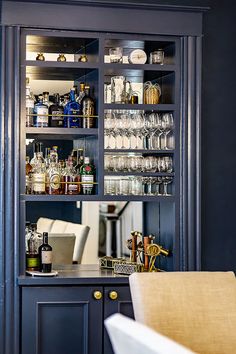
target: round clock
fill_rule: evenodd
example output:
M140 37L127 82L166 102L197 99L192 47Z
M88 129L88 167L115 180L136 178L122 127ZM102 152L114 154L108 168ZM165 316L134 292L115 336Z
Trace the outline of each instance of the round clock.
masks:
M134 64L145 64L147 60L147 56L144 50L140 49L135 49L130 53L128 58L129 62L129 63Z

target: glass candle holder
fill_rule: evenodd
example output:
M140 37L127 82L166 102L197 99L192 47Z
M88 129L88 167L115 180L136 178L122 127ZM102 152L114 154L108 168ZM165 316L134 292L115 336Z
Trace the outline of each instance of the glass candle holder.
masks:
M164 63L164 51L161 49L157 49L159 50L150 53L150 64L156 64L163 65Z

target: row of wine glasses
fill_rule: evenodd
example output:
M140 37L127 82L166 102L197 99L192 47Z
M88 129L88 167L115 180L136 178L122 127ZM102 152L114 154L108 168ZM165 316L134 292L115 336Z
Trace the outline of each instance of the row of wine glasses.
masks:
M104 157L104 167L105 171L124 172L165 172L169 173L173 172L173 162L172 157L166 156L153 156L131 155L116 155L106 154Z
M115 148L126 149L131 149L168 150L173 149L173 139L174 121L173 114L169 112L162 113L137 111L119 110L105 110L104 121L105 147L107 149ZM114 141L112 145L115 147L111 147L111 141L112 137Z
M173 182L173 177L168 176L158 177L149 177L147 176L143 177L135 176L123 177L121 176L117 178L105 178L104 183L104 191L105 195L121 195L154 196L172 196L172 193L168 193L168 185Z

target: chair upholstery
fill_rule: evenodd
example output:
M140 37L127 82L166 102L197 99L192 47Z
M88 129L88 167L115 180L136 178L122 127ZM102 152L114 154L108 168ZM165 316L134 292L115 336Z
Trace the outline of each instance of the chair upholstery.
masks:
M74 223L68 222L64 231L66 233L74 233L76 237L73 255L73 261L78 262L80 265L82 258L83 252L85 245L89 232L90 228L88 226Z
M37 224L37 228L38 232L42 232L57 233L61 234L62 233L67 233L69 234L74 233L76 237L74 250L73 255L73 261L79 263L80 265L85 245L89 232L90 228L88 226L69 222L60 220L55 220L47 218L42 218L42 217L38 219Z
M134 273L129 278L130 285L135 317L137 321L149 326L160 333L168 337L198 353L203 354L229 354L236 353L236 282L234 272L164 272L162 273Z
M47 232L51 232L51 229L53 224L55 220L53 219L40 217L37 222L37 231L40 233Z
M189 354L193 353L193 352L162 335L156 332L150 328L123 315L119 314L114 314L105 320L105 325L109 335L113 348L115 354L184 354Z

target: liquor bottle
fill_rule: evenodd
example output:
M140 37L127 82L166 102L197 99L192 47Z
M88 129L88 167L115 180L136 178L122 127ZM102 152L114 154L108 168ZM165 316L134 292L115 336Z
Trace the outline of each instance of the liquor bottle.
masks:
M50 151L50 161L55 161L57 165L58 161L58 146L53 146L51 150Z
M91 98L90 93L90 88L87 84L85 87L85 94L81 102L81 107L83 118L83 128L93 128L95 125L95 120L94 116L95 112L95 107L94 100Z
M65 94L62 98L62 102L61 100L62 104L61 104L64 108L66 105L69 101L69 95Z
M80 84L80 89L79 94L76 100L81 106L81 102L83 98L85 95L85 85L82 81Z
M52 127L63 127L64 125L64 119L63 115L64 113L64 109L62 106L61 107L59 102L60 98L59 93L55 93L57 94L54 94L54 102L49 108L49 126Z
M44 161L45 159L45 165L46 169L49 167L50 163L50 150L52 150L48 147L46 148L45 149L45 156Z
M43 92L43 102L48 108L53 104L49 99L49 92L45 92L47 91Z
M80 189L81 191L80 184L77 182L80 182L80 177L76 172L73 166L72 156L69 156L67 161L66 162L66 166L62 174L61 179L62 184L61 189L61 194L71 195L75 195L80 194Z
M35 165L40 162L41 163L45 163L43 156L42 149L42 143L37 142L35 143L34 144L34 155L30 162L30 163L32 167L33 169Z
M31 92L30 91L29 78L26 78L26 127L33 127L34 125L33 119L34 109L34 98Z
M40 162L34 166L32 176L32 184L33 194L37 194L42 195L40 194L45 194L46 190L46 185L45 187L46 181L46 173L45 164Z
M48 107L47 105L43 103L43 97L44 96L40 95L38 97L38 102L35 104L34 109L34 115L35 113L34 120L34 127L48 127Z
M31 194L32 192L32 167L30 163L30 159L29 156L26 156L26 163L25 167L26 171L26 184L25 193L27 194Z
M26 261L26 269L31 271L35 271L39 270L39 256L37 243L36 234L32 228L32 226L29 230L30 235L26 235L27 239Z
M46 172L46 193L50 195L56 195L60 194L60 174L57 162L56 161L55 157L54 156L51 160L50 158L50 163L49 167Z
M78 148L80 149L77 149L77 164L75 166L76 173L79 175L80 173L80 169L81 167L84 163L84 150L82 148Z
M86 195L87 194L92 194L93 190L93 185L95 172L95 168L91 163L90 165L90 161L89 157L85 157L84 160L84 164L81 166L80 171L82 186L82 193Z
M64 118L64 127L73 128L80 128L81 126L81 118L77 116L80 114L80 107L79 103L75 101L75 90L73 89L71 89L70 94L70 100L66 105L64 108L64 114L66 115Z
M41 246L39 248L40 271L44 273L50 273L52 269L52 248L48 243L48 234L49 233L45 232L43 234L43 242Z

